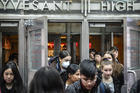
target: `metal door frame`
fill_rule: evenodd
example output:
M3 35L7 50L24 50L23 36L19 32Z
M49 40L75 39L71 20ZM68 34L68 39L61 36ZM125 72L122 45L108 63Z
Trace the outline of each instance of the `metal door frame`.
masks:
M28 46L28 42L29 44L28 39L28 32L25 30L27 30L25 24L26 26L25 21L26 20L28 19L20 19L19 22L19 30L18 28L19 34L18 32L19 40L19 46L18 44L19 48L19 59L18 57L19 65L19 70L22 77L24 83L27 88L28 86L28 49L29 51ZM47 27L48 26L47 22L48 22L46 17L44 16L45 17L40 17L41 20L43 20L43 24L47 24L46 25L41 31L43 35L41 38L43 39L43 42L41 44L42 46L47 45L48 40L47 38L48 36L46 35L48 35L46 31L48 30ZM42 66L48 65L45 63L48 63L47 56L48 55L47 48L49 47L45 46L47 47L44 47L43 52L42 50L43 54L43 57L41 58L45 61L42 62Z
M2 32L0 32L0 69L2 69Z
M137 27L134 22L134 24L128 24L127 19L128 18L124 18L124 74L125 86L126 90L125 91L129 92L130 90L130 88L128 86L128 76L127 78L128 74L128 73L132 73L134 76L134 81L138 80L137 79L137 75L135 71L131 70L128 69L129 65L128 67L130 58L129 55L130 57L129 52L127 45L129 45L129 42L127 40L129 39L128 36L129 35L128 30L129 32L131 28L132 29L136 31L140 31L140 27ZM134 17L136 18L132 17L128 17L131 19L135 20L139 19L140 21L140 17Z

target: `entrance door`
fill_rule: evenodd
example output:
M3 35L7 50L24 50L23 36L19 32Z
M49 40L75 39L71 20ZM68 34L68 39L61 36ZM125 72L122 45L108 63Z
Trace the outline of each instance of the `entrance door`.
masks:
M60 23L59 20L54 21L56 22L50 22L52 21L50 18L48 25L48 57L58 56L60 51L64 50L68 50L70 53L72 57L71 62L71 63L75 63L79 64L80 62L80 34L82 26L81 22L76 22L78 21L69 22L73 20L67 20L65 21L67 22L62 22L66 20L63 20L62 19Z
M118 48L118 52L119 54L118 58L119 62L123 64L123 33L122 20L115 20L107 19L109 20L105 19L107 20L93 20L92 22L92 19L89 23L89 49L94 49L98 52L101 52L102 54L110 49L110 47L115 46Z
M39 18L31 20L27 20L26 23L27 24L31 24L26 26L28 27L26 27L28 35L27 34L28 38L28 55L27 53L28 57L28 84L29 84L35 72L40 68L46 65L47 65L48 57L48 51L47 53L48 49L47 45L48 43L48 38L47 19L46 17L43 17Z
M126 22L123 24L127 24L125 25L125 29L124 38L125 36L124 47L125 50L124 55L125 56L124 63L125 64L124 67L125 65L124 69L125 67L124 72L125 72L124 75L125 73L124 77L126 81L125 82L127 85L127 93L129 93L131 87L133 83L139 79L140 79L140 18L134 18L136 19L129 18L125 18L127 19L123 22Z

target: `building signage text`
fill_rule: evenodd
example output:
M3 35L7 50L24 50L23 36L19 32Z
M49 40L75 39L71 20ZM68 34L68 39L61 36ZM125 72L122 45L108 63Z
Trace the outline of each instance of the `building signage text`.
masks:
M13 0L0 0L0 9L6 10L7 9L11 9L18 10L16 9L31 10L35 10L33 11L40 10L42 11L46 10L51 11L55 11L59 10L62 11L66 10L67 11L80 10L82 12L86 10L86 12L87 10L89 14L91 12L89 11L96 10L97 5L96 7L95 4L90 2L90 0L81 0L81 3L73 3L72 1L59 1L55 2L57 1L50 2L52 3L46 1L42 2L39 2L39 0L33 0L31 3L29 0L25 0L21 1L22 0L17 0L16 2ZM112 2L107 1L105 2L101 1L98 6L99 6L101 7L97 10L104 11L115 11L113 10L122 11L135 11L135 2L133 1L134 2L119 1L115 2L111 1ZM76 4L78 5L78 6L77 8L76 5ZM80 7L79 9L78 7L79 7Z

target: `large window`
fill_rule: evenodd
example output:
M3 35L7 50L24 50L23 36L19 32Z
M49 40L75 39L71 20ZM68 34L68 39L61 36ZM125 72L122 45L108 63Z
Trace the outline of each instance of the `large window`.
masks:
M64 23L60 22L62 23L48 23L48 55L49 57L56 56L58 55L60 51L65 49L69 51L72 57L72 63L79 63L80 61L80 35L81 27L81 23Z

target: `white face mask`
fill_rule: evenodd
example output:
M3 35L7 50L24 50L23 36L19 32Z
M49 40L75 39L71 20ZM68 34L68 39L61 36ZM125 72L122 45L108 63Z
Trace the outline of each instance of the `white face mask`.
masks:
M66 62L62 62L62 66L63 68L67 68L70 64L70 61L64 61Z

